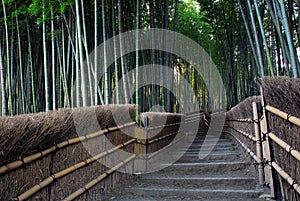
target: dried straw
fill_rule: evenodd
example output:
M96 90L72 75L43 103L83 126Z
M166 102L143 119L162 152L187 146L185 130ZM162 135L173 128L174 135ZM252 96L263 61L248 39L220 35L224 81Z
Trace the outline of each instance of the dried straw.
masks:
M52 175L33 187L17 197L17 200L21 201L27 199L42 189L48 186L56 180L73 172L96 161L97 160L110 154L120 149L125 147L134 142L135 142L135 139L131 139L133 140L128 141L105 152L103 152L97 155L82 162L76 164L63 170Z

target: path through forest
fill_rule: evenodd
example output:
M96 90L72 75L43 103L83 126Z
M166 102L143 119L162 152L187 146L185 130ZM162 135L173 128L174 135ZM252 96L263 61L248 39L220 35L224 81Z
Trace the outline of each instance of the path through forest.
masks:
M104 196L104 200L140 201L165 200L202 200L217 201L241 200L245 201L256 200L260 200L259 196L263 194L263 190L258 188L258 185L254 167L234 140L226 136L221 137L212 152L206 158L199 160L199 152L201 147L204 148L210 146L209 142L214 140L210 139L207 144L203 144L204 137L207 131L204 127L200 125L200 129L196 138L193 142L188 151L174 164L160 171L148 174L133 176L131 182L126 181L117 188L109 190ZM180 149L178 152L169 154L180 154Z

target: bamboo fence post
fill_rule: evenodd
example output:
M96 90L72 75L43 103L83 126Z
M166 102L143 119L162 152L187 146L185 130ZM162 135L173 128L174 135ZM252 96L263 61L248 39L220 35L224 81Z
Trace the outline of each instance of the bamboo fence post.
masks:
M146 154L145 158L146 156L145 163L145 172L149 171L148 170L148 155L149 149L148 151L149 147L149 142L148 127L148 122L149 124L148 119L146 116L144 123L145 122L146 141L146 145L145 150L146 148L145 153L146 151L145 155Z
M272 160L271 155L270 145L269 140L269 131L266 112L266 107L264 98L263 93L263 89L261 85L260 89L261 95L261 101L263 112L263 117L261 123L261 128L262 136L263 136L265 140L263 144L264 150L264 156L267 160L267 164L268 163L265 170L266 170L266 177L269 182L269 186L271 191L271 197L274 198L276 197L275 192L274 180L273 175L273 169L271 165Z
M137 127L139 126L135 127L135 134L136 142L134 146L134 152L137 156L134 160L134 170L136 174L143 173L147 172L146 171L146 166L147 162L145 157L147 154L147 128Z
M262 161L263 161L262 151L261 142L261 137L259 125L259 120L257 107L257 103L255 102L252 103L253 109L254 127L255 131L256 143L256 153L258 161L257 160L258 165L259 183L262 187L263 186L265 181L264 178L264 169Z

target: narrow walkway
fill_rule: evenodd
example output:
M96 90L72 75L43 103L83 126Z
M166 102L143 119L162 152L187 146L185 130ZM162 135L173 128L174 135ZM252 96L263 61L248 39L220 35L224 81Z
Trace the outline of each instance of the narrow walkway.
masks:
M169 200L167 201L192 200L227 201L249 201L257 200L262 191L256 189L257 185L257 180L255 174L255 170L249 159L244 156L245 154L237 145L235 141L227 137L222 137L218 142L213 151L205 159L199 160L199 151L201 147L205 149L209 144L202 145L204 139L203 135L207 132L203 128L199 131L198 135L189 149L176 163L158 172L142 175L133 176L132 181L121 184L119 188L113 189L104 195L104 200L140 201ZM177 155L180 151L178 149L178 153L171 153Z

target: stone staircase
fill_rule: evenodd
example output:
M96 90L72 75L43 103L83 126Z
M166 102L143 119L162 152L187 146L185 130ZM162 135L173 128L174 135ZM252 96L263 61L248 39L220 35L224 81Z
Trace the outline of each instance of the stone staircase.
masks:
M208 156L200 160L199 155L200 147L203 151L210 146L210 140L207 140L205 145L203 143L206 130L202 127L189 149L177 162L166 168L160 171L148 174L140 175L135 175L131 181L126 181L117 188L111 190L103 195L103 200L141 201L168 200L172 201L187 200L232 201L242 201L263 200L258 197L263 193L262 189L257 188L258 181L256 177L255 169L249 158L245 157L245 153L237 146L236 142L229 137L224 136L219 139L217 144L213 150ZM180 154L180 149L178 152L169 154Z

